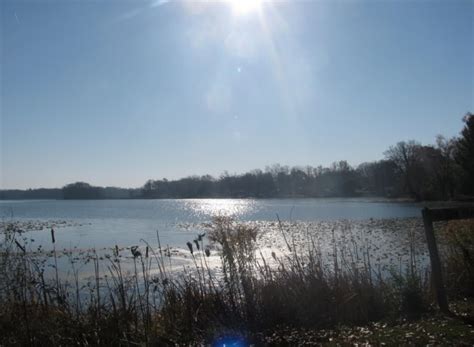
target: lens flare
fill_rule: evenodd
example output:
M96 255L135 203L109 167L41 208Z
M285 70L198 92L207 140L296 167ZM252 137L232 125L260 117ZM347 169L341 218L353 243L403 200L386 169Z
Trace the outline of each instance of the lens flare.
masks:
M224 337L219 339L212 344L212 347L246 347L250 345L243 339L244 338L239 337Z
M227 1L230 5L234 14L239 16L246 15L256 12L259 12L261 8L263 1L264 0L227 0Z

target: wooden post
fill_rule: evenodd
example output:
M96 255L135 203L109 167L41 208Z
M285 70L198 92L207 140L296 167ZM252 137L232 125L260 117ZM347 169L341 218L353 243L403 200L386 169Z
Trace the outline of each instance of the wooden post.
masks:
M433 284L438 304L442 312L446 313L450 313L448 302L442 276L441 265L435 236L433 226L433 220L429 208L423 208L422 213L424 226L427 242L430 258Z

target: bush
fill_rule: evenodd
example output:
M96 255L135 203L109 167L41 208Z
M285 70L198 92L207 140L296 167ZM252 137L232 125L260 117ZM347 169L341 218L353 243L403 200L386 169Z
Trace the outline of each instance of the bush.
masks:
M447 288L450 294L454 296L474 296L474 220L453 220L447 224L444 235L447 243L445 251L445 273Z

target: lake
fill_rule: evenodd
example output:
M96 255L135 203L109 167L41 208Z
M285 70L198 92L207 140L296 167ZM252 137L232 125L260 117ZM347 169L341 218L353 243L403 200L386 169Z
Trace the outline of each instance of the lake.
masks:
M23 201L0 201L0 216L4 222L11 220L28 220L51 221L56 227L57 238L61 246L82 248L99 247L108 247L116 244L126 246L137 243L141 238L148 241L156 240L156 231L159 230L163 244L181 245L192 235L199 231L199 223L211 221L213 216L220 215L229 216L241 221L277 221L277 216L284 221L319 221L380 219L415 217L420 217L421 204L368 199L332 199L178 199L156 200L45 200ZM49 229L35 234L38 240L49 237ZM64 227L60 222L67 222Z

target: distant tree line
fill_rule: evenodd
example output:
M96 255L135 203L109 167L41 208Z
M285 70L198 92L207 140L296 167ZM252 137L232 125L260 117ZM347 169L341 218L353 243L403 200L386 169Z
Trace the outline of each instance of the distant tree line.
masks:
M469 113L463 118L464 126L459 136L447 139L439 134L434 145L423 145L413 140L400 142L385 151L383 160L365 163L353 167L345 161L334 162L330 167L290 167L277 164L267 167L263 170L255 170L242 174L230 174L226 172L217 178L208 175L187 177L177 180L148 180L142 188L130 189L111 187L95 187L83 182L71 183L60 189L0 190L0 199L41 199L45 198L66 199L118 199L141 198L200 198L223 197L243 198L336 197L375 196L394 198L409 197L418 200L443 200L472 198L474 194L474 114Z
M63 199L62 189L58 188L40 188L38 189L33 189L21 190L17 189L5 190L0 190L0 200L10 200L33 199Z
M289 167L276 164L263 170L256 170L239 175L230 175L226 172L217 179L210 176L194 176L174 181L162 180L150 180L142 187L142 196L148 198L234 197L254 197L258 198L287 197L350 197L361 196L408 197L418 200L446 200L458 198L466 198L474 195L474 115L469 113L463 118L464 126L459 137L447 139L440 135L436 139L436 145L423 145L413 140L400 142L385 151L383 160L361 164L355 168L344 161L335 162L329 167Z
M62 188L52 188L48 189L42 188L38 189L18 190L0 190L0 200L39 199L119 199L142 198L142 189L110 187L97 187L84 182L77 182L66 185Z
M63 199L118 199L141 198L141 189L131 189L112 187L103 187L91 186L90 184L83 182L75 182L77 183L68 184L62 188Z

